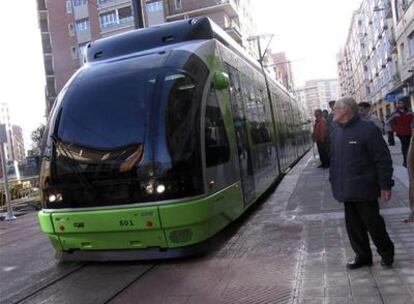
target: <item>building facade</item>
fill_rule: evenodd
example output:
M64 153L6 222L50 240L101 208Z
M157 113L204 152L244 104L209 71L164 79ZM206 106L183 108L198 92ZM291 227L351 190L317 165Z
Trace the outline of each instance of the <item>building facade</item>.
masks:
M381 119L385 121L385 116L395 108L393 102L399 99L407 100L412 98L412 76L409 71L413 65L414 45L410 38L414 37L413 26L413 18L414 8L411 0L395 0L391 2L384 0L363 0L361 6L353 15L345 45L337 57L338 67L338 73L340 81L341 96L353 96L358 102L363 101L371 103L375 114ZM410 43L412 48L410 53Z
M6 140L7 138L5 153L6 161L10 162L13 161L17 161L21 163L25 162L25 148L23 138L23 133L22 128L16 125L12 125L11 122L8 104L6 103L0 103L0 124L5 124L6 134Z
M284 52L281 52L277 53L272 53L270 54L271 60L274 64L271 64L275 77L289 92L293 92L294 90L294 84L293 73L290 62L287 58L286 54Z
M13 146L14 156L14 160L15 160L20 163L24 163L26 161L25 148L23 137L23 131L21 127L17 125L12 125Z
M338 99L340 95L339 92L339 84L338 79L318 79L316 80L312 80L306 81L305 86L300 88L296 90L298 98L302 103L306 105L307 113L310 118L314 118L314 111L317 109L325 109L330 111L329 106L329 101Z
M39 23L42 41L46 80L46 110L48 114L57 95L64 85L83 62L84 49L90 41L135 29L139 23L146 27L176 20L200 16L208 16L221 27L236 41L243 46L249 47L247 40L256 30L252 15L252 6L249 0L114 0L37 0Z
M393 51L397 53L398 63L398 74L397 81L389 92L389 100L401 99L410 100L411 108L414 109L414 30L414 7L413 0L394 0L391 5L391 9L393 13L392 19L393 19L394 30Z
M0 124L5 124L7 142L6 144L5 153L6 161L12 161L15 159L14 154L13 146L13 142L12 125L11 125L9 109L7 103L0 103Z

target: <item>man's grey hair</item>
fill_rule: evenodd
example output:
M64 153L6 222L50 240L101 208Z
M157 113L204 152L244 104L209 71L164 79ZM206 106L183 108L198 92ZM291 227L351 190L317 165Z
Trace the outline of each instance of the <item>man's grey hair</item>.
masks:
M336 103L336 105L342 106L348 109L353 115L353 116L357 116L359 112L359 108L357 103L354 98L348 97L344 97L346 98L339 99Z

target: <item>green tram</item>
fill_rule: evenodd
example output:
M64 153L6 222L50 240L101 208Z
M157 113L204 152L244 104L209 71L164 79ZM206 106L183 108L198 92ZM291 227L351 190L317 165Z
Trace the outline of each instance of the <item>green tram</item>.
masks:
M204 250L209 239L237 218L252 204L296 161L310 148L310 130L304 112L292 96L279 84L270 78L266 80L258 63L248 58L231 38L206 17L164 24L160 26L133 31L92 42L86 49L86 62L67 83L58 96L48 122L41 170L42 210L38 215L42 231L47 234L61 260L151 259L183 256Z

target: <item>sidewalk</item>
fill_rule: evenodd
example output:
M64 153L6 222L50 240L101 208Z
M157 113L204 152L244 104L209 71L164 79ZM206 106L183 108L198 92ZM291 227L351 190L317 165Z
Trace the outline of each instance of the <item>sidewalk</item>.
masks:
M390 304L407 303L414 303L414 224L408 224L401 222L408 215L408 177L406 169L401 166L402 160L399 144L390 148L394 164L394 174L395 184L392 201L387 204L381 203L381 212L385 219L388 231L395 244L396 250L395 261L393 269L384 269L380 264L380 257L376 252L375 247L371 243L374 254L374 266L351 271L346 270L345 263L354 258L354 253L350 247L344 223L343 206L334 200L330 190L328 170L318 169L319 159L310 156L301 173L297 175L296 187L292 193L286 209L285 216L293 220L301 222L304 226L302 238L304 242L302 253L299 259L297 287L294 303L304 303L308 304L319 303L333 303L337 304L348 303L385 303Z

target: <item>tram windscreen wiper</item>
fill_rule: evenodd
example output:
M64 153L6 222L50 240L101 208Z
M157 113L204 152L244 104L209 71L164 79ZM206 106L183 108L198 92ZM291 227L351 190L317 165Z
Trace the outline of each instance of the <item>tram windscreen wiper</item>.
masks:
M73 173L77 176L82 185L87 189L91 190L95 190L97 188L96 187L93 182L90 181L82 172L80 168L80 164L75 159L75 157L70 150L66 147L64 143L55 136L52 135L51 137L56 147L56 149L59 149L65 157L69 160L68 163L71 168ZM61 162L57 162L58 166Z

